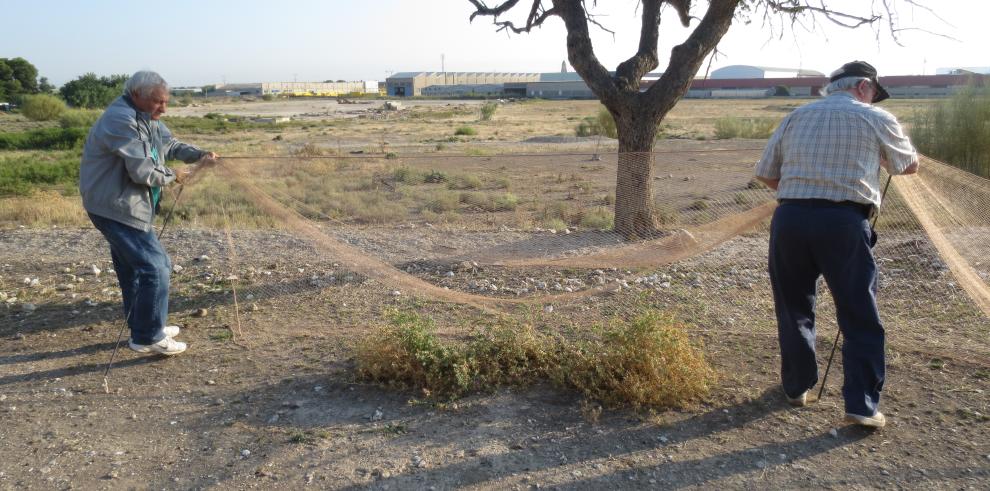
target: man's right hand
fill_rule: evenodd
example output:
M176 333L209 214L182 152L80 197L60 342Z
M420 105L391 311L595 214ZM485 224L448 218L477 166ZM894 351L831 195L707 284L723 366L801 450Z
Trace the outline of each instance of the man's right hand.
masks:
M196 167L189 165L180 168L174 169L175 179L175 183L181 184L192 174Z

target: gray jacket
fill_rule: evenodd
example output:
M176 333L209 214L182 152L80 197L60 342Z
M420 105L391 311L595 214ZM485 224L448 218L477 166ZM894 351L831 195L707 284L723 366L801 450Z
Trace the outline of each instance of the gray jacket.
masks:
M151 187L163 187L175 180L174 172L163 164L167 160L181 160L189 164L198 160L206 153L196 147L182 143L174 139L164 123L150 119L150 115L137 109L127 95L118 98L110 105L90 130L84 146L80 170L80 192L84 207L89 213L116 221L147 232L151 230L155 213L150 194ZM159 160L154 160L152 148L157 148Z

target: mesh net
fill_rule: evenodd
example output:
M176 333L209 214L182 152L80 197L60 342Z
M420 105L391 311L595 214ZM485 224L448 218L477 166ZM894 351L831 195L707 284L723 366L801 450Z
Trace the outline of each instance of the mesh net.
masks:
M644 154L547 153L456 155L438 153L231 158L191 180L176 210L178 235L197 229L215 241L212 281L240 299L234 310L249 310L252 299L308 292L332 292L359 285L368 301L385 307L416 308L440 319L441 331L458 332L457 322L442 322L467 312L527 317L554 310L572 324L591 324L646 304L674 312L698 330L770 337L776 333L766 260L769 219L775 207L773 192L751 178L762 147L722 148L710 143L705 149ZM988 364L987 319L990 314L990 227L990 182L925 157L918 175L894 177L876 225L880 239L874 252L880 265L878 302L893 343L904 350L925 350L933 355ZM648 239L627 241L613 230L615 201L634 200L653 211L657 232ZM822 284L818 325L834 327L834 307ZM313 323L339 309L330 295L325 312L311 312ZM622 179L617 190L618 167L648 170ZM287 326L307 315L293 311L283 321ZM643 195L648 180L653 195ZM246 326L241 337L252 338Z

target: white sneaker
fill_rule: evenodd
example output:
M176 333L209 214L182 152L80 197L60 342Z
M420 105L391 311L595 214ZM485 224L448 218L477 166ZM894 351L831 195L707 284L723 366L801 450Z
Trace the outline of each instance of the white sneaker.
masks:
M788 402L791 406L798 407L803 407L807 405L807 399L808 391L806 390L798 396L794 398L788 397L785 392L785 397L787 397Z
M850 413L846 413L845 418L846 422L851 423L870 428L884 428L886 421L885 417L881 412L877 411L873 416L868 417Z
M179 326L171 325L173 326L166 326L162 329L166 337L171 338L178 336L181 330ZM131 338L127 339L130 343Z
M177 341L170 337L166 337L161 340L153 344L145 345L136 344L130 339L128 343L130 349L139 353L156 353L169 356L181 353L185 351L187 347L185 343Z

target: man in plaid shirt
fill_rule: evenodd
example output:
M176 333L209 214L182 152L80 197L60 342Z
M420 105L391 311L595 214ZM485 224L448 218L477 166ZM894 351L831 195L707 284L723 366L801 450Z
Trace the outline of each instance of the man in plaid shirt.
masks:
M871 249L877 239L868 221L881 204L880 167L892 175L916 173L919 165L916 152L894 116L872 105L890 96L878 82L876 69L866 62L854 61L833 72L824 99L805 105L786 117L772 136L756 169L756 177L776 191L779 204L772 219L768 263L778 325L783 390L791 405L805 406L809 390L819 381L815 350L815 304L818 279L823 275L835 301L838 324L845 338L842 348L844 371L843 395L847 422L877 428L884 426L886 417L877 409L885 376L884 331L876 304L877 268Z

